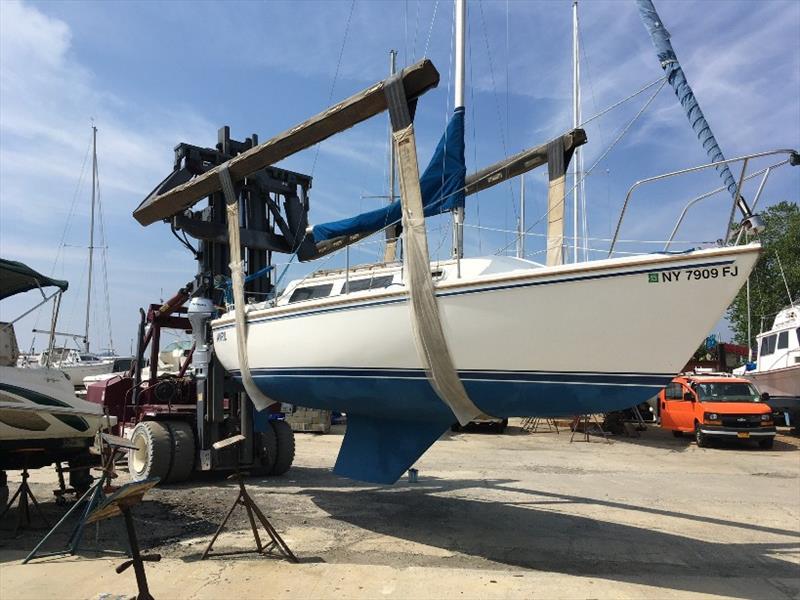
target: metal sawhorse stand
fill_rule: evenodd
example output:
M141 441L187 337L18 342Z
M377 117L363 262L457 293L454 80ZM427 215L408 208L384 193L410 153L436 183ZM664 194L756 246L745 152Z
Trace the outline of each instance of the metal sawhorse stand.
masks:
M585 414L583 415L577 415L574 417L571 425L572 433L569 441L572 443L579 426L582 425L582 429L584 440L582 441L589 442L590 440L590 434L589 432L591 421L598 430L608 444L611 444L611 440L608 438L609 433L604 430L601 423L599 421L596 414Z
M73 555L77 553L89 515L105 498L104 490L116 476L114 465L119 453L128 449L137 449L134 445L127 439L103 433L101 437L101 447L104 447L104 456L101 475L33 549L24 560L22 564L26 564L33 559L68 554ZM72 513L76 512L85 501L85 505L81 515L71 534L65 549L47 553L37 554L46 541L65 523Z
M241 505L245 508L256 543L256 550L233 551L217 554L217 556L230 555L254 552L261 554L270 553L274 547L286 558L292 562L297 563L297 558L266 517L246 490L243 478L248 474L242 472L237 469L234 475L229 476L228 480L233 479L237 481L239 490L238 494L223 520L217 529L209 544L201 556L201 560L206 559L209 555L215 542L237 506ZM243 435L236 435L213 444L212 447L216 450L232 445L240 443L246 439ZM263 547L256 523L256 517L272 541Z

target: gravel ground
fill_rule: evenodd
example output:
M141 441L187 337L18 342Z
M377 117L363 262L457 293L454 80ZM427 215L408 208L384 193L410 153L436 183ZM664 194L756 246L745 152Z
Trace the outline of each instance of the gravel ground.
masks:
M214 475L186 485L155 488L134 514L143 549L162 553L162 563L147 565L151 589L156 598L275 597L609 597L679 598L683 597L800 598L800 445L797 437L782 434L771 451L731 444L705 449L653 427L637 438L615 437L610 445L600 440L569 443L569 432L528 434L513 424L505 435L471 433L447 434L418 462L419 483L401 482L393 486L369 486L340 478L330 473L342 435L298 434L296 464L285 477L248 479L248 489L301 561L299 565L253 555L199 561L199 556L236 494L235 483ZM95 598L104 593L128 595L136 589L132 571L116 576L112 567L121 559L85 552L79 557L50 559L23 566L19 564L44 531L26 531L14 538L15 509L0 522L0 598ZM214 548L221 551L254 547L244 511L238 510ZM35 472L30 479L49 520L56 521L64 511L51 500L56 475L49 469ZM119 523L104 522L96 538L94 529L88 530L86 547L119 548ZM11 473L12 492L19 477ZM52 546L65 543L61 535Z

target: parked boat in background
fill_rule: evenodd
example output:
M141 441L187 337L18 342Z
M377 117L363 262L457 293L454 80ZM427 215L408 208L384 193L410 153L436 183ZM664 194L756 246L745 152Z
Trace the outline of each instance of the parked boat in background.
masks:
M758 353L756 361L736 371L755 383L760 392L770 394L769 404L776 411L788 413L790 424L797 428L800 423L800 307L793 305L782 310L776 315L771 329L756 336Z
M62 370L48 367L28 368L18 366L19 352L13 322L0 324L0 506L7 495L5 470L42 468L55 462L70 461L70 484L77 490L87 489L92 479L89 471L93 458L89 451L96 433L106 424L111 425L109 418L104 416L102 407L77 398L72 383ZM57 319L61 293L67 289L68 282L49 278L18 262L0 259L0 299L37 289L45 296L42 304L54 298L55 307L52 323L53 331ZM48 287L55 287L59 290L48 297L42 290Z

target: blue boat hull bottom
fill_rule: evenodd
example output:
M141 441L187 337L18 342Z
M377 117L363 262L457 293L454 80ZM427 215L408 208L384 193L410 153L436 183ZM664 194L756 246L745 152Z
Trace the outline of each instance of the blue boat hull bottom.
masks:
M392 484L456 421L451 412L440 400L427 380L423 370L407 369L371 369L316 368L312 369L255 369L252 374L258 387L275 400L306 407L347 412L348 427L334 470L336 474L363 481L381 484ZM672 374L475 371L460 371L460 376L470 397L483 412L497 417L564 416L612 411L627 408L651 398L673 378Z

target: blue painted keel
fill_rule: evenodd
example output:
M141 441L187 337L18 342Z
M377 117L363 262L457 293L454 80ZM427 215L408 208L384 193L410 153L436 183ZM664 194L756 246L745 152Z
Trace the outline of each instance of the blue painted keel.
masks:
M256 384L271 397L279 401L307 407L347 412L348 428L334 471L343 476L379 484L393 484L456 419L434 392L422 369L383 369L309 368L305 369L254 369L252 373ZM673 378L671 374L477 371L459 371L460 376L471 399L483 412L497 417L560 416L605 412L627 408L651 398Z

